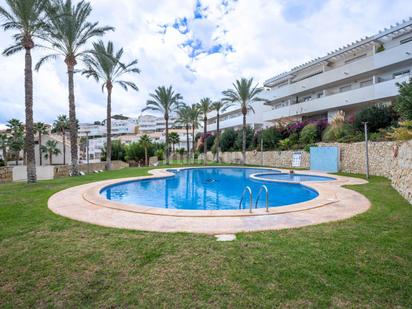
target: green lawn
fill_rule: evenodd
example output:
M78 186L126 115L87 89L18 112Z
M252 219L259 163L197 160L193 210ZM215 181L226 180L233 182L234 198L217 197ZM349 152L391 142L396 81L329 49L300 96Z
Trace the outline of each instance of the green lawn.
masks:
M385 178L373 177L370 184L351 187L369 198L374 205L368 212L346 221L292 230L239 234L237 241L225 243L217 242L210 236L180 233L167 234L111 229L76 222L53 214L47 208L48 197L59 190L86 182L111 178L144 175L148 169L128 169L80 177L41 182L35 185L19 184L0 185L0 307L135 307L144 308L173 307L184 308L223 307L236 308L279 307L311 307L315 308L334 307L412 307L412 207L393 189Z

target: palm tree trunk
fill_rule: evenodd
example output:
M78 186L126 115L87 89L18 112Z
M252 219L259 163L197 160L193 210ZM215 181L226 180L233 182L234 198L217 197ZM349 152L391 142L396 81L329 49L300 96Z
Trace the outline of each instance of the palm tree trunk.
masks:
M166 133L166 165L169 165L169 136L168 119L169 121L168 116L165 116Z
M63 141L63 165L66 165L66 141L65 130L63 130L62 133L63 137L62 135Z
M107 116L106 124L107 128L106 151L106 170L111 170L111 156L112 152L111 133L111 103L112 85L108 82L106 86L107 90Z
M193 160L193 164L195 161L195 129L193 124L192 129L192 146Z
M246 127L246 114L243 114L243 123L242 145L242 164L245 165L246 163Z
M145 166L148 166L148 156L147 147L144 147L145 153Z
M36 172L34 141L33 106L33 85L32 66L31 47L26 47L25 52L25 104L26 129L25 144L25 151L27 155L27 183L33 183L37 181Z
M206 159L207 153L207 119L205 116L204 121L204 133L203 140L204 146L203 144L204 156L204 165L208 164L207 163L207 157Z
M190 151L189 136L189 127L190 126L186 125L186 135L187 151L187 161L189 164L190 156Z
M39 137L38 135L39 141L39 165L42 166L42 158L41 153L42 137L41 132L39 132Z
M19 159L20 151L16 151L15 154L15 161L17 167L19 164Z
M217 113L217 133L216 140L217 138L216 145L216 161L218 164L220 160L219 159L220 142L220 122L219 124L220 118L219 120L220 116L218 111Z
M50 152L49 155L49 164L52 165L52 152Z
M77 129L76 112L75 107L74 84L74 65L68 63L68 76L69 98L69 119L70 135L71 157L71 170L72 176L78 176L79 174L78 154L77 139L78 134Z

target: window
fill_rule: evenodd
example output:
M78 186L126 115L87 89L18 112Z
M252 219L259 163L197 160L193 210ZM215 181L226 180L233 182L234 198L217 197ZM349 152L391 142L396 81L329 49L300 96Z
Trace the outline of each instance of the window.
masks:
M369 86L373 84L373 80L371 79L363 81L360 82L360 87L364 87Z
M412 41L412 37L407 37L409 38L406 38L400 41L400 44L404 44Z
M408 76L410 74L410 70L404 70L406 71L397 72L393 74L393 77L394 79L399 78L406 76Z
M364 54L357 56L353 58L349 59L345 61L345 64L348 64L356 61L367 56L367 55L365 52Z
M352 86L353 85L347 85L343 86L339 88L339 92L343 92L351 90Z
M312 97L310 96L305 97L303 98L303 102L306 102L312 100Z
M323 92L321 92L317 94L317 98L321 98L323 96Z

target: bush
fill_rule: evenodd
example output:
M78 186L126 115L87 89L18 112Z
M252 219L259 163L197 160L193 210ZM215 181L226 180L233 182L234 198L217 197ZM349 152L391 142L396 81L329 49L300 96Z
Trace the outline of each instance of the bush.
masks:
M328 142L333 142L341 140L343 138L354 135L355 131L352 125L345 123L343 123L339 125L332 125L328 126L324 132L322 139L323 141Z
M279 142L282 138L282 135L277 128L273 127L264 130L260 133L263 139L263 144L264 150L273 150L277 148ZM258 142L260 146L260 138Z
M121 140L113 140L112 143L112 149L111 160L118 160L125 161L126 159L126 146L119 141ZM101 159L102 161L106 161L106 155L107 149L106 144L102 150L102 154Z
M236 131L236 138L234 146L234 150L237 151L242 151L243 135L243 129L240 129ZM254 135L254 132L252 128L248 126L246 129L246 149L250 149L252 147Z
M164 150L161 148L160 148L155 151L155 155L158 159L160 162L160 160L164 160Z
M6 166L6 164L4 160L2 159L0 159L0 167Z
M412 120L410 120L408 121L401 122L400 121L399 126L400 127L392 129L394 131L387 134L387 137L393 140L407 140L412 139Z
M237 137L237 134L235 130L233 129L225 129L221 135L221 139L220 143L221 149L223 152L226 151L233 151L234 149L235 142Z
M412 120L412 78L409 82L405 82L401 84L398 84L399 90L399 94L400 94L395 103L394 108L399 114L402 119L405 120Z
M145 159L144 147L139 143L133 143L129 145L128 145L126 149L126 159L129 161L135 161L137 162Z
M209 135L206 141L207 145L206 144L207 150L207 151L211 151L212 148L215 142L216 137L214 136L216 135Z
M383 129L389 127L397 122L398 116L391 106L383 105L375 105L364 109L356 114L354 125L359 131L363 131L364 126L363 122L368 122L368 129L371 133L380 131L378 129Z
M310 152L310 148L313 147L319 147L315 144L308 144L306 145L305 145L303 149L304 149L304 151L309 153Z
M314 124L307 124L303 129L300 134L300 137L299 142L302 144L312 144L318 141L318 129L316 125Z

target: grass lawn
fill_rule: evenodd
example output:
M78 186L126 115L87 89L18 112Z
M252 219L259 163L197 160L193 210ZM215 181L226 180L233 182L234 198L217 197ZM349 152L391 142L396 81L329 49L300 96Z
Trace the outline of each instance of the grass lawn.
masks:
M412 307L412 207L390 185L388 179L372 176L370 184L351 187L370 198L374 206L366 213L345 221L291 230L238 234L237 241L225 243L216 242L214 237L182 233L168 234L121 230L89 225L60 217L47 210L47 200L52 194L68 187L96 180L143 175L147 173L147 169L132 168L76 178L66 178L29 185L23 183L0 185L0 307L136 307L143 308L172 307L227 307L231 308L282 307L374 307Z

